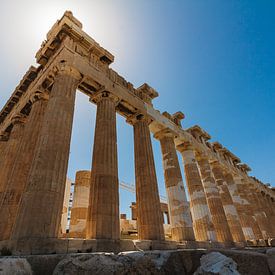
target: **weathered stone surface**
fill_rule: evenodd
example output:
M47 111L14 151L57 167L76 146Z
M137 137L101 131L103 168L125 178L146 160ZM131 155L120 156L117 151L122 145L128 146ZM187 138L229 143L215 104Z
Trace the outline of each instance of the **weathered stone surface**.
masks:
M138 238L142 240L164 240L163 220L160 206L160 202L156 175L154 159L149 127L149 123L148 119L142 116L138 116L133 118L129 122L133 124L134 132L135 169L136 188L137 210L137 218Z
M32 275L33 273L31 267L31 266L27 260L23 258L0 258L0 274L3 275Z
M91 175L91 171L77 171L75 179L75 184L73 200L71 212L70 227L69 233L69 237L74 238L86 238L86 224L88 212L89 201L90 187Z
M192 217L195 236L197 241L209 241L207 240L216 241L217 239L216 234L209 209L207 203L205 194L200 175L198 166L192 146L188 143L177 146L177 149L181 152L183 160L186 182L189 193L190 199L190 208Z
M263 239L262 234L258 225L254 217L253 216L253 210L248 195L247 188L241 176L234 176L234 181L229 189L236 208L239 215L240 221L244 235L246 240L253 239Z
M221 250L219 251L228 257L232 258L237 264L239 273L242 274L257 275L261 274L262 275L270 275L271 273L269 268L267 255L260 253L252 251L240 250L241 251L235 250Z
M156 134L155 137L160 140L161 148L162 152L163 166L165 181L166 191L168 199L168 204L170 221L171 225L172 239L176 241L181 241L186 240L191 241L195 239L194 234L190 210L190 205L187 199L184 187L181 173L178 159L175 147L173 134L165 129Z
M92 98L97 104L97 109L95 133L94 142L92 164L92 170L87 225L87 238L94 239L113 239L115 240L120 238L119 209L119 194L118 171L117 146L116 119L116 106L118 99L108 92L103 91L98 91Z
M71 68L62 66L56 78L50 96L44 116L38 141L35 150L33 162L30 171L27 184L23 194L12 236L13 239L36 238L53 238L57 237L59 232L65 187L71 136L74 108L76 88L79 80L79 76L73 73Z
M208 158L206 155L199 154L197 158L198 160L198 164L201 176L201 178L209 209L211 214L212 220L214 226L218 241L228 243L228 244L233 242L233 240L226 217L226 215L223 206L222 200L220 195L219 190L216 184L213 173L210 166Z
M184 115L179 112L172 116L162 114L153 106L152 99L158 96L157 92L146 83L137 88L108 66L114 61L114 56L97 43L83 31L81 23L68 11L51 29L36 56L39 68L31 67L22 79L0 114L0 208L4 214L0 212L0 238L9 239L9 232L13 232L11 242L4 243L19 253L56 253L73 251L78 246L67 239L63 240L58 239L62 210L73 117L75 93L77 88L98 105L98 113L93 164L95 177L91 180L92 196L88 218L88 238L97 238L89 248L82 243L86 249L121 251L119 239L119 214L115 117L117 112L123 116L134 125L135 147L135 166L138 214L137 220L140 239L159 240L158 246L163 249L167 246L160 243L164 238L157 182L150 133L155 134L164 129L172 133L173 140L183 154L186 178L191 202L191 209L195 234L200 246L224 247L224 243L217 245L212 216L219 219L219 234L226 233L218 240L228 240L228 230L223 231L221 221L224 217L215 214L215 207L210 208L214 211L210 213L194 152L205 153L211 162L216 162L221 166L221 170L236 177L232 189L233 205L230 199L230 195L226 187L228 183L221 176L217 177L225 213L234 242L241 242L240 222L246 239L259 240L274 237L275 231L274 193L272 188L256 179L252 180L246 173L251 169L245 164L241 164L240 159L220 145L207 142L211 138L206 132L201 136L182 128L180 122ZM36 119L32 117L32 97L41 90L49 92L50 96L44 116L37 114ZM168 184L171 189L172 197L176 198L175 204L180 202L179 197L185 195L180 192L182 185L179 181L179 168L175 174L166 166ZM13 120L19 115L33 120L28 129L28 138L24 137L24 150L17 150L23 131L17 130L24 127ZM167 154L164 160L168 165L178 165L169 158L171 147L165 145ZM253 182L253 188L260 196L248 192L246 181ZM208 180L209 173L205 173L206 187L212 188L213 180ZM98 101L98 95L103 91L104 99ZM221 205L211 200L213 204L221 209ZM38 132L35 125L40 123L41 128ZM257 241L255 245L264 245L263 241ZM103 243L95 243L103 237ZM226 155L219 154L221 148ZM174 233L181 235L181 229ZM4 135L10 136L8 141ZM236 213L242 222L238 221ZM197 126L192 130L201 128Z
M212 252L210 253L202 256L200 260L201 264L201 265L196 271L193 275L209 275L213 274L228 275L240 275L240 274L237 270L237 265L231 258L227 257L219 252Z
M67 235L66 231L67 231L68 222L69 208L71 190L71 186L72 184L71 180L67 178L66 181L65 194L64 192L63 206L61 220L59 235L59 237L66 237Z
M14 159L13 166L9 174L2 203L0 203L0 239L5 240L10 238L12 229L14 224L15 223L19 205L22 197L23 191L27 183L28 175L33 161L35 149L38 139L39 134L41 129L42 121L47 104L48 97L47 93L42 93L38 92L32 98L32 109L26 121L24 132L20 143L16 150L16 158Z
M213 252L203 249L198 250L194 249L180 250L162 251L158 250L146 251L135 251L123 252L118 254L110 253L86 253L70 254L40 255L33 255L17 258L18 259L27 260L30 265L34 275L71 274L151 274L193 274L200 266L200 260L203 255ZM274 257L274 251L267 251L267 254L248 251L222 250L217 251L230 258L237 264L237 269L240 274L258 275L270 275L272 264L268 261ZM0 262L8 261L15 257L2 257Z
M269 240L268 238L268 245L274 247L275 247L275 239L274 238L270 238Z
M266 251L267 257L267 259L269 267L270 270L273 275L275 274L275 248L271 248Z
M231 174L227 174L227 179L223 173L223 172L222 168L218 162L216 162L212 163L212 169L221 198L225 213L232 237L235 242L244 242L245 238L242 229L239 216L237 210L230 193L228 182L233 183L235 183L229 180L232 177Z
M124 256L120 257L111 253L108 254L106 253L79 255L73 256L61 261L56 267L53 273L55 275L59 275L64 274L68 275L72 274L100 274L104 275L111 274L130 274L134 271L138 274L146 273L153 274L157 274L158 270L150 258L144 257L143 253L139 252L135 252L135 255L130 256Z
M17 157L18 149L20 145L24 131L25 124L26 118L21 115L15 115L12 120L12 127L10 135L0 160L0 168L1 166L0 173L0 210L4 202L4 195L8 187L8 181L13 168L14 163ZM3 224L0 224L0 240L6 239L6 234L4 234L5 229Z

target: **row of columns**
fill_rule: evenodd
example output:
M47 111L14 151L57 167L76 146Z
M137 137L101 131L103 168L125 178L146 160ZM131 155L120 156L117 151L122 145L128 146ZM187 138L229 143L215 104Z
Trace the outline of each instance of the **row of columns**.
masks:
M38 92L31 98L32 108L28 118L21 115L12 120L13 127L8 141L0 139L1 158L0 187L0 240L42 239L58 237L65 187L76 91L81 75L72 68L63 64L57 74L49 96L44 92ZM174 140L174 135L166 129L155 134L161 145L164 171L173 239L179 241L188 240L229 242L242 242L246 239L263 238L269 237L274 233L268 223L270 217L274 218L274 213L264 212L265 201L246 191L251 185L246 179L233 179L229 172L225 175L219 163L210 163L208 157L195 151L191 144L186 142L176 146L182 155L187 186L190 199L190 209L184 187ZM119 99L110 92L103 90L95 93L90 99L97 104L96 124L92 160L92 173L90 179L90 188L89 205L87 213L86 239L120 239L119 216L119 197L116 120L116 109ZM164 232L152 146L149 127L151 120L141 114L136 114L126 120L133 126L134 136L136 193L137 199L137 217L138 238L144 240L164 240Z

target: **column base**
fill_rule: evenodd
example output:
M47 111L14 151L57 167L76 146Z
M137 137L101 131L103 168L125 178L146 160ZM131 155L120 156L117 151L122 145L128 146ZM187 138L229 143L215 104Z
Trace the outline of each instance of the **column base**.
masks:
M132 240L101 240L73 239L59 239L55 238L39 239L34 239L29 239L10 241L0 241L0 256L11 255L23 255L56 254L81 253L88 252L111 252L118 253L122 251L132 251L136 250L134 244Z
M229 244L217 242L201 241L185 241L181 242L169 241L135 240L130 240L122 239L124 240L94 239L90 240L86 239L72 239L68 238L60 239L55 238L41 239L34 239L27 239L14 241L8 240L4 241L0 241L0 256L18 255L38 255L80 253L103 252L110 252L117 253L127 251L136 251L159 250L193 249L215 249L234 248L255 247L266 247L268 246L264 240L251 240L246 243L231 243Z
M271 243L270 242L269 240L259 239L251 239L253 240L248 240L246 241L246 245L250 247L264 247L273 246L269 244Z

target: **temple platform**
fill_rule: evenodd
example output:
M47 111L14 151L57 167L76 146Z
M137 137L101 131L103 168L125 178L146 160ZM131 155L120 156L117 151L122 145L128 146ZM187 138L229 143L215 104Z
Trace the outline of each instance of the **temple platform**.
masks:
M117 240L103 240L105 239L97 240L93 239L89 240L85 239L66 238L60 239L51 238L47 239L36 239L32 239L16 241L0 241L0 255L4 256L11 255L17 256L22 255L59 254L81 253L100 252L108 252L117 253L125 251L139 251L162 250L189 249L224 249L229 248L242 249L245 247L269 247L268 242L256 241L244 243L228 243L228 244L217 242L207 242L191 241L179 242L164 240L166 241L138 240L129 240L125 239Z

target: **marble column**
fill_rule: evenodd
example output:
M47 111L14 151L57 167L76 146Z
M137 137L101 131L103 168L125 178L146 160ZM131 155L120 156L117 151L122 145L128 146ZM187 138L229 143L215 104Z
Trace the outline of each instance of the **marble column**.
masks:
M35 150L31 169L28 178L27 185L23 194L12 236L13 239L34 239L57 238L59 233L65 188L71 136L74 108L76 91L81 75L74 69L63 64L57 73L50 95Z
M15 222L19 204L27 181L29 172L34 158L34 150L36 146L41 127L44 114L48 99L48 95L45 93L37 93L31 98L32 104L31 111L26 121L25 129L20 144L17 148L17 154L12 168L10 174L5 191L4 198L0 207L0 236L4 239L9 239L11 234L12 228Z
M69 211L70 211L69 207L70 203L70 198L72 181L68 178L67 177L66 182L65 192L64 194L63 205L61 219L59 234L59 238L63 238L68 237L69 234L67 233L68 225Z
M232 199L227 183L225 176L223 172L222 168L218 162L213 162L215 163L211 163L211 168L220 194L225 214L229 227L232 237L234 242L244 242L245 240L242 229L239 216L235 205Z
M223 173L223 172L222 168L218 162L215 162L211 164L212 171L221 197L221 199L230 231L234 242L244 242L245 238L243 233L239 215L235 206L229 190L229 186L227 180L229 180L230 174L227 174L227 179L226 177Z
M252 184L245 180L245 184L247 189L248 196L248 199L251 205L253 214L260 229L263 239L267 239L271 237L272 237L272 231L271 227L269 223L268 217L265 211L265 205L262 200L258 197L256 188L254 188Z
M168 202L169 215L170 219L172 239L176 241L190 240L192 241L195 239L190 211L190 206L185 193L183 182L178 159L175 147L173 134L167 129L165 129L155 134L155 138L159 139L161 145L162 157L166 190Z
M227 181L230 193L239 216L243 232L246 240L258 239L262 238L261 232L260 232L259 228L255 228L255 217L253 217L253 215L250 203L247 199L246 194L247 191L244 185L240 176L234 175L233 180Z
M133 220L137 220L137 207L135 202L132 202L130 207L131 209L131 219Z
M205 194L209 209L212 217L212 221L217 235L217 241L230 244L233 240L227 220L224 208L222 202L218 187L217 187L207 156L202 154L198 154L197 159Z
M77 171L75 179L75 185L74 189L73 202L71 212L70 227L69 232L69 236L73 238L86 238L86 225L88 214L89 199L90 191L91 171Z
M184 143L176 147L181 152L183 160L186 182L189 193L190 201L190 208L193 222L195 237L196 241L217 241L217 238L212 219L210 211L208 207L206 197L201 179L198 166L192 146L188 143Z
M161 211L157 180L153 153L149 127L150 120L141 115L139 115L127 121L133 125L134 131L135 170L136 188L137 212L137 220L138 238L141 240L164 240L164 230L162 220L163 220Z
M92 163L92 168L90 196L87 225L87 238L92 239L112 239L116 240L120 238L119 202L118 162L117 157L117 144L116 121L116 106L118 102L118 98L108 92L101 92L99 91L90 99L97 103L97 108L96 123L94 141Z
M265 208L268 215L269 221L272 231L272 238L275 238L275 204L273 199L268 195L267 194L264 198L264 199L266 203L266 208ZM263 194L258 194L258 196L262 195Z
M0 164L1 166L3 156L4 154L4 152L7 147L9 136L9 134L5 132L6 133L0 133Z
M0 162L1 167L0 172L0 206L3 204L4 194L7 187L8 182L13 166L15 160L18 152L18 149L20 145L24 131L24 127L25 125L26 119L23 115L19 114L20 115L15 115L13 119L12 120L12 124L13 126L10 134L9 139L7 142L5 150L3 150L3 154L1 158L1 164ZM0 235L0 240L4 237Z

